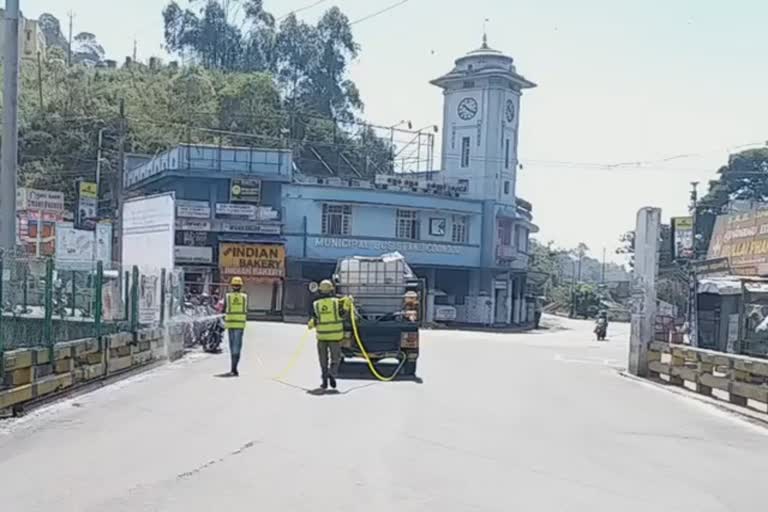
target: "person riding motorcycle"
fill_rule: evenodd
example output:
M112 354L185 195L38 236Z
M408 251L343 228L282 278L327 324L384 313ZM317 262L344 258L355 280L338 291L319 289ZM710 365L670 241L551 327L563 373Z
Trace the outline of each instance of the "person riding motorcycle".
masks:
M604 340L607 334L608 320L606 311L601 311L598 316L594 330L598 340Z

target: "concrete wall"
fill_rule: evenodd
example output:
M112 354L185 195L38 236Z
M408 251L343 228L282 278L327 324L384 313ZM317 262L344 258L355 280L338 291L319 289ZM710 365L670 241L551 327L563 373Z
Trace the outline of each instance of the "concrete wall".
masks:
M0 382L0 412L20 409L27 403L55 395L96 381L114 377L131 370L136 370L163 359L174 359L180 357L183 349L183 340L181 328L176 327L168 329L152 328L139 331L135 342L132 333L120 333L104 336L100 344L96 338L87 338L55 344L52 350L47 347L24 348L3 353L1 362L2 376Z

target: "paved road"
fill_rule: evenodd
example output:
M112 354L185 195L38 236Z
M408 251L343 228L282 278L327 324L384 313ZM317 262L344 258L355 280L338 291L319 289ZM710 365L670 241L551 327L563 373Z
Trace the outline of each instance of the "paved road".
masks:
M592 343L588 325L561 321L561 327L534 334L496 334L437 331L423 334L422 384L343 382L344 395L316 397L299 388L317 385L314 355L311 344L287 378L296 388L266 379L281 370L305 330L284 324L249 324L243 374L239 380L211 377L226 367L226 356L194 356L124 382L44 409L13 423L0 424L0 510L73 512L254 510L271 511L603 511L696 511L757 510L765 506L765 476L768 472L768 436L760 429L699 403L616 375L625 360L627 328L616 326L608 344Z

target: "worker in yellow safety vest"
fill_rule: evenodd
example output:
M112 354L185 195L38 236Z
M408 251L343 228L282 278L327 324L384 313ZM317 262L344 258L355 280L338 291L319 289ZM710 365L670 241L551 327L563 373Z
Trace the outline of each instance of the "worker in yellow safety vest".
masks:
M246 325L246 318L248 298L246 294L242 292L243 281L241 277L237 276L232 278L230 283L232 291L226 294L224 311L225 315L225 326L227 330L231 361L231 371L225 376L235 377L239 376L238 366L241 354L243 341L243 336Z
M321 388L325 391L330 383L331 388L336 389L336 380L341 360L341 343L344 337L343 319L347 309L347 302L334 296L334 286L330 280L323 280L319 285L320 297L313 302L308 327L316 330L317 347L322 379Z

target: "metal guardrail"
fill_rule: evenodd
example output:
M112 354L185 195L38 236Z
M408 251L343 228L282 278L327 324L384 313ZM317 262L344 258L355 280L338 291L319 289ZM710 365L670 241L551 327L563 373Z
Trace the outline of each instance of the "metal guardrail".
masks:
M768 361L747 356L730 354L682 345L670 344L658 341L651 343L648 354L649 370L652 377L656 377L675 385L685 387L704 395L725 399L734 404L753 408L764 412L768 411Z

